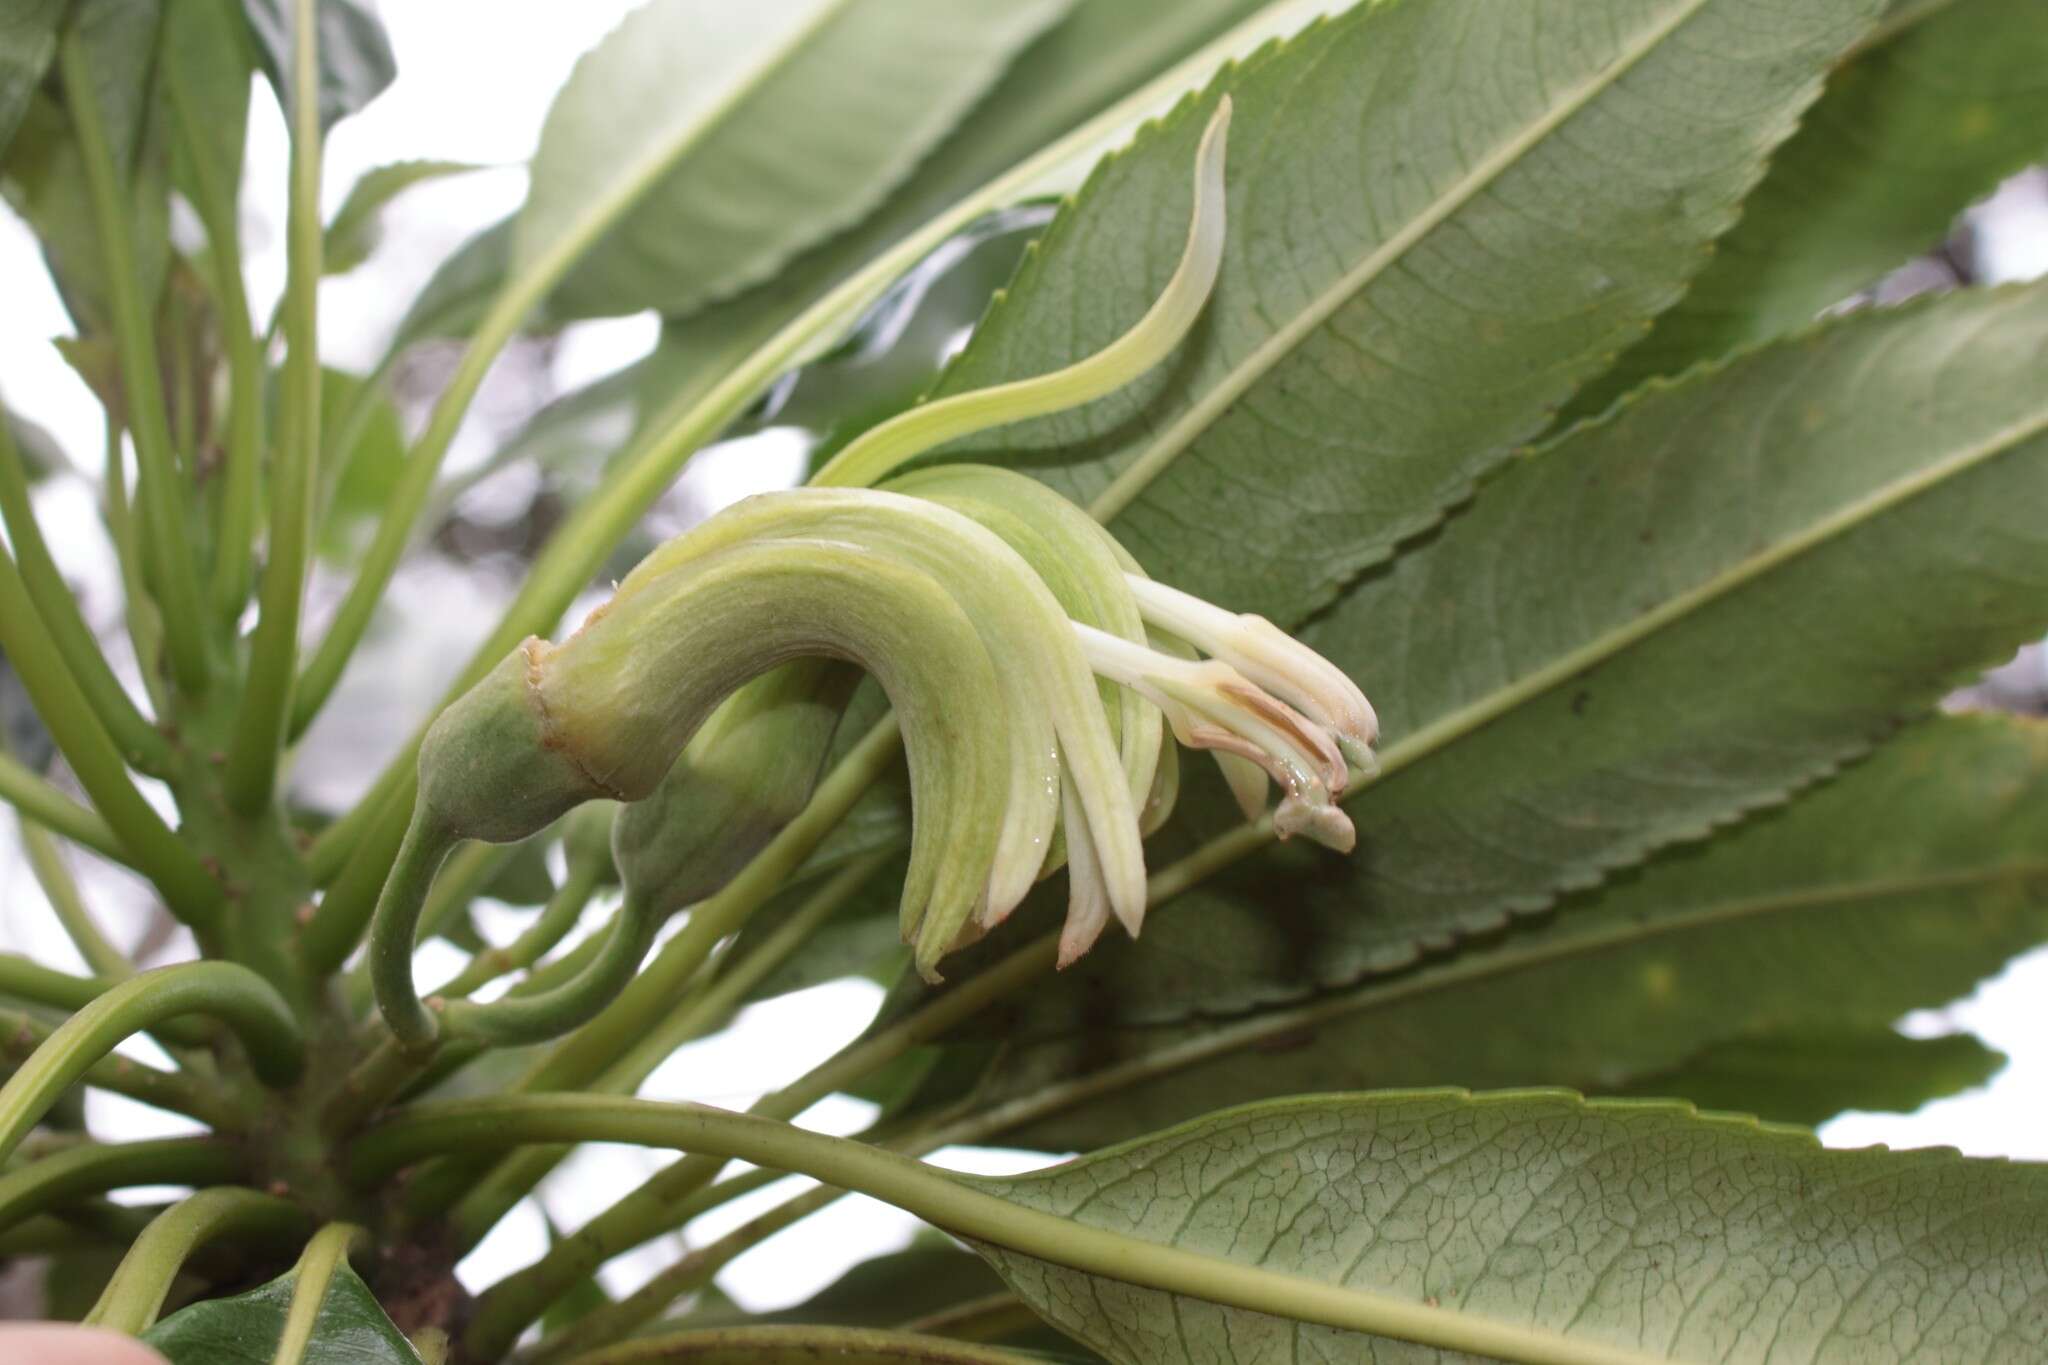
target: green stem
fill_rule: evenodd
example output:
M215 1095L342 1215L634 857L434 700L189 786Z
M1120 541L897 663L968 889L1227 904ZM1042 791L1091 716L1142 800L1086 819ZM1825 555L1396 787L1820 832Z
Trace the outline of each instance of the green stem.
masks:
M222 889L135 788L110 737L85 702L31 604L11 557L0 551L0 651L8 656L38 713L99 812L127 850L123 858L157 885L173 912L204 935L218 925Z
M441 1029L435 1014L420 999L413 981L413 957L421 914L437 872L456 842L450 835L423 820L414 821L378 902L367 962L380 1011L398 1044L409 1052L422 1053L434 1045Z
M256 532L267 378L262 350L256 336L243 278L233 168L216 165L192 92L181 78L189 73L182 63L164 63L162 70L170 104L192 173L197 212L206 231L229 376L223 491L210 597L215 617L233 626L247 601Z
M542 1342L529 1365L545 1365L584 1348L598 1348L631 1334L683 1296L697 1292L709 1283L728 1263L761 1242L843 1197L845 1191L832 1186L816 1186L767 1210L715 1240L686 1254L622 1301L594 1308L561 1333ZM514 1295L509 1292L504 1297L480 1299L466 1339L487 1358L492 1343L515 1340L530 1318L540 1314L513 1307ZM502 1283L508 1290L518 1281L516 1275ZM771 1179L783 1177L780 1171L763 1171Z
M428 501L440 466L487 372L527 317L601 234L603 223L582 231L569 233L504 285L472 335L454 373L406 461L371 544L337 613L298 681L299 702L294 722L302 731L330 695L364 633ZM492 664L506 651L499 648L491 653ZM465 678L456 690L466 688L475 678Z
M366 1240L366 1229L340 1222L324 1225L308 1244L294 1270L294 1288L287 1315L272 1365L300 1365L305 1359L321 1312L337 1271L345 1264L352 1250Z
M845 1191L820 1186L783 1202L663 1270L627 1298L586 1314L562 1335L543 1343L531 1365L542 1365L565 1350L611 1342L633 1333L665 1311L674 1300L703 1288L730 1261L781 1230L841 1197ZM953 1120L928 1123L885 1143L893 1151L917 1157L946 1146L983 1142L1025 1118L1011 1104ZM696 1193L675 1209L666 1227L647 1233L649 1237L680 1228L707 1211L782 1177L781 1172L757 1168ZM553 1277L540 1281L537 1264L494 1287L479 1300L475 1320L479 1327L502 1332L501 1318L515 1335L524 1325L506 1306L518 1297L512 1290L517 1285L527 1295L550 1292ZM1033 1321L1037 1320L1010 1295L1003 1298ZM935 1331L935 1324L905 1324L907 1330ZM604 1252L599 1263L628 1248L620 1245ZM1050 1107L1057 1108L1072 1100L1056 1100ZM872 1140L873 1129L861 1139Z
M124 617L146 690L158 715L170 714L169 696L157 665L161 655L162 628L160 616L147 588L140 534L134 522L126 490L121 428L109 415L103 458L103 514L116 554L124 594Z
M14 807L24 819L24 831L30 821L125 866L134 867L133 856L97 814L74 801L10 755L0 751L0 802Z
M207 628L180 493L182 487L164 399L150 309L139 294L129 217L132 212L96 98L96 79L81 39L71 35L61 44L59 66L85 171L118 344L128 419L140 465L139 492L149 529L158 599L166 620L172 670L180 686L190 694L203 690L208 680Z
M344 840L328 842L349 820L339 821L317 840L309 858L316 884L323 880L320 874L332 853L346 859L301 935L300 950L310 971L317 976L331 972L340 966L360 942L373 917L383 887L404 842L417 783L405 787L403 808L395 808L396 820L374 819L365 828L351 829Z
M272 470L268 547L260 588L260 617L251 642L248 676L224 773L223 788L231 808L246 816L264 809L274 790L290 707L297 660L298 631L309 556L320 449L321 376L317 321L317 290L321 274L322 234L319 199L322 152L318 103L320 86L316 0L297 0L294 11L294 102L291 145L291 193L288 214L288 269L285 315L289 344L284 377L284 442Z
M415 1107L366 1135L349 1154L350 1172L357 1182L374 1181L419 1158L469 1144L503 1145L537 1142L621 1142L670 1147L795 1172L897 1206L954 1235L1116 1282L1292 1320L1507 1360L1560 1365L1645 1365L1646 1355L1589 1341L1164 1245L1026 1207L971 1187L920 1162L854 1142L707 1107L588 1096L527 1096Z
M152 1211L97 1202L90 1205L74 1205L54 1214L37 1215L19 1222L0 1235L0 1260L92 1249L128 1247L148 1224Z
M155 1323L178 1272L194 1252L209 1241L227 1237L267 1244L302 1234L310 1219L304 1211L281 1199L245 1188L220 1187L202 1190L166 1210L148 1225L121 1261L83 1323L138 1336Z
M542 1090L580 1086L603 1071L660 1023L718 941L736 930L780 888L843 819L867 788L898 760L901 738L893 716L877 723L818 786L809 803L725 887L693 909L684 928L622 993L613 1006L554 1050L523 1089Z
M601 1074L596 1086L610 1093L632 1093L661 1063L682 1046L722 1028L762 981L800 948L854 894L896 855L893 849L857 858L832 875L777 927L730 967L721 967L713 979L652 1026L651 1030Z
M137 708L110 669L95 636L79 611L77 600L52 558L33 511L26 474L6 423L0 421L0 509L27 593L85 701L130 765L159 776L168 771L174 759L169 742Z
M351 457L377 413L385 380L403 351L395 344L384 352L374 367L355 384L344 409L331 426L332 441L322 465L316 507L316 523L323 521L330 511ZM317 708L306 708L303 697L296 697L289 736L295 740L310 722Z
M433 879L420 911L416 938L432 938L475 899L513 856L518 845L497 845L467 840L450 853ZM373 999L371 956L367 956L350 972L346 986L350 1008L360 1015Z
M524 1315L514 1333L569 1287L611 1258L671 1229L695 1195L716 1176L724 1161L715 1155L693 1155L668 1165L549 1250L540 1260L489 1290L478 1307L479 1319ZM809 1107L944 1032L1050 968L1051 960L1029 952L1016 954L993 970L983 972L893 1025L854 1043L786 1088L763 1097L748 1109L751 1116L778 1121L793 1119ZM462 1236L481 1236L505 1211L499 1207L509 1190L486 1185L457 1208L451 1221ZM603 1088L624 1077L606 1075ZM494 1195L488 1204L480 1198L489 1187ZM639 1084L636 1078L619 1089L630 1090Z
M751 1326L695 1330L655 1336L575 1357L568 1365L649 1365L653 1362L684 1361L700 1365L796 1365L828 1358L839 1365L1033 1365L1037 1357L940 1337L878 1329L816 1326Z
M0 1228L8 1227L30 1216L58 1208L84 1197L126 1187L144 1185L210 1185L232 1180L237 1174L236 1152L227 1145L210 1138L175 1138L107 1145L88 1144L52 1154L0 1176Z
M530 967L560 942L578 924L582 913L603 880L605 869L601 866L573 866L534 921L518 938L504 948L489 948L477 954L463 969L434 993L450 1000L465 998L483 986L511 972Z
M526 977L509 988L507 995L518 996L550 989L580 972L602 947L602 941L593 937L585 939L553 961L531 970ZM427 1067L405 1085L399 1093L409 1098L433 1088L486 1053L487 1049L475 1043L461 1043L441 1049Z
M40 825L25 820L18 831L30 868L60 923L91 971L112 981L135 974L135 966L124 953L107 938L82 897L55 839Z
M124 980L132 979L136 974L131 966L116 975L105 977L79 977L50 968L19 954L0 953L0 994L35 1004L45 1005L69 1013L81 1009ZM183 1026L173 1021L151 1031L186 1046L202 1046L212 1038L211 1030L203 1026Z
M50 968L15 953L0 953L0 994L30 1003L48 1006L67 1013L77 1010L102 994L113 982L75 976Z
M164 1071L119 1055L96 1059L78 1078L86 1085L130 1098L147 1105L194 1118L219 1127L229 1116L224 1106L182 1074ZM0 1057L16 1065L26 1062L49 1038L54 1030L42 1022L22 1012L0 1012Z
M0 1089L0 1157L10 1152L59 1095L125 1038L174 1017L193 1012L216 1014L228 1023L240 1037L260 1078L274 1085L294 1081L304 1065L304 1042L298 1023L276 989L250 969L232 963L209 961L185 963L142 973L108 989L59 1027Z
M878 723L819 786L809 804L722 890L693 909L684 927L624 989L612 1006L558 1046L519 1085L525 1092L583 1087L629 1052L645 1057L636 1045L659 1028L717 943L770 897L837 825L861 795L898 756L900 739L893 716ZM478 1239L550 1169L561 1154L541 1150L513 1154L464 1198L452 1221L459 1237ZM446 1181L424 1182L414 1197L424 1202L446 1197L453 1175ZM633 1089L644 1074L618 1088Z

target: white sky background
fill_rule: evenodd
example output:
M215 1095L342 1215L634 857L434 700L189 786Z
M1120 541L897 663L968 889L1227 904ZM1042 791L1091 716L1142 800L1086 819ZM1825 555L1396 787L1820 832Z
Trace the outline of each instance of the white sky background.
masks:
M386 215L388 250L360 269L321 288L322 351L340 366L366 369L435 263L473 232L517 206L547 103L578 57L633 7L625 0L437 0L384 6L401 75L375 105L337 128L327 150L325 199L330 213L365 169L394 160L430 158L491 164L500 168L411 190ZM2048 952L2033 953L1959 1005L1905 1021L1910 1033L1971 1029L2013 1060L1989 1087L1928 1106L1915 1116L1846 1114L1823 1130L1831 1144L1954 1145L1972 1154L2048 1158L2048 1126L2041 1123L2048 1078L2039 999L2048 992ZM880 992L865 983L842 983L749 1009L729 1037L686 1049L663 1067L642 1093L742 1106L828 1055L872 1015ZM48 342L69 327L25 228L0 208L0 389L16 409L47 426L77 461L95 465L102 431L94 402ZM719 1283L743 1303L765 1309L802 1299L857 1260L907 1241L915 1220L865 1200L846 1200L733 1263ZM285 131L266 87L258 83L244 211L252 305L264 316L281 291ZM2048 198L2039 179L2009 187L1986 215L1983 268L1993 278L2022 278L2048 271ZM0 945L75 969L81 965L13 849L8 814L0 814ZM557 1225L575 1226L668 1158L636 1149L604 1147L585 1151L550 1182L545 1198ZM86 485L73 480L38 494L56 552L87 597L112 593L111 561ZM652 316L573 327L552 358L554 384L573 388L638 357L656 336ZM545 1248L545 1227L529 1202L463 1264L463 1277L476 1288L529 1261ZM102 1136L134 1137L181 1130L184 1121L96 1093L90 1118ZM88 897L122 911L139 926L143 895L122 873L82 866ZM615 1293L629 1290L678 1253L672 1239L610 1266L605 1277ZM709 1240L774 1201L789 1181L699 1223L693 1240ZM847 1098L818 1107L806 1121L837 1132L862 1127L872 1110ZM1019 1169L1021 1154L950 1154L941 1159L986 1170ZM438 980L450 961L422 958L423 977ZM509 912L485 930L517 932ZM423 602L446 602L415 576ZM496 611L476 611L478 632ZM473 441L457 462L482 455Z

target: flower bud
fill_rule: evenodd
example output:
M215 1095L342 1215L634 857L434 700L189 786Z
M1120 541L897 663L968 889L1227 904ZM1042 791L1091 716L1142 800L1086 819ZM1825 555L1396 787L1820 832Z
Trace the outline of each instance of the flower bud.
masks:
M701 727L650 796L620 810L614 836L617 860L630 895L657 899L663 916L717 892L808 803L828 755L844 709L861 675L859 670L837 660L808 659L786 664L746 684L723 703Z

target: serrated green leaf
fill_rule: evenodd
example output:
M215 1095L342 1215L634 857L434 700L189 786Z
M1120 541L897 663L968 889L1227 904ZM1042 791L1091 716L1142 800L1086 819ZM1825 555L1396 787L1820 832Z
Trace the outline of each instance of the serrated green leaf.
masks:
M1154 1009L1173 1000L1163 984L1172 972L1201 983L1240 947L1223 927L1193 960L1194 937L1169 926L1200 926L1210 909L1199 901L1164 908L1134 952L1119 949L1120 969L1071 969L959 1032L963 1045L1003 1044L997 1066L944 1087L929 1084L914 1107L927 1110L971 1089L979 1107L1015 1106L997 1138L1053 1151L1100 1147L1225 1104L1296 1093L1454 1083L1483 1088L1544 1083L1613 1091L1671 1073L1716 1044L1760 1034L1879 1031L1910 1010L1948 1003L2048 934L2048 725L1999 717L1942 717L1919 725L1832 781L1703 845L1674 850L1600 889L1566 899L1555 914L1439 962L1289 1008L1157 1027L1121 1001L1129 990L1150 990ZM1292 887L1268 876L1267 913L1284 926ZM1287 945L1301 962L1325 951L1310 924Z
M396 62L373 0L317 0L319 83L319 118L323 132L362 108L384 90L396 76ZM293 108L291 0L243 0L251 31L256 37L262 65L285 110Z
M2048 1167L1961 1158L1951 1151L1824 1151L1808 1133L1647 1101L1587 1102L1565 1092L1433 1092L1311 1098L1246 1107L1025 1177L966 1182L1026 1206L1131 1237L1506 1326L1514 1336L1544 1336L1660 1360L2015 1361L2035 1359L2048 1328L2048 1267L2039 1254L2038 1224L2048 1208ZM1175 1362L1385 1361L1442 1358L1380 1337L1313 1326L1090 1276L984 1245L983 1254L1047 1320L1123 1365Z
M1293 625L1402 540L1431 525L1679 292L1841 52L1878 8L1865 0L1621 0L1504 8L1487 0L1365 5L1245 61L1097 171L977 334L940 391L950 393L1053 370L1099 348L1143 314L1174 267L1186 232L1194 144L1220 96L1232 97L1226 259L1206 316L1175 359L1116 395L1068 413L991 432L951 453L1026 469L1095 509L1153 574L1215 601Z
M1772 168L1685 297L1570 407L1575 415L1593 414L1650 376L1671 374L1793 330L1918 253L1939 243L1955 215L2048 149L2048 13L2032 0L1952 0L1935 14L1903 29L1838 70L1796 134L1774 158Z
M580 61L550 110L533 163L533 187L514 229L514 271L576 245L595 243L552 297L553 309L566 316L604 316L649 308L680 314L766 278L797 252L854 222L879 203L992 83L1012 56L1065 11L1069 0L964 4L954 0L789 0L734 6L707 0L650 0Z
M854 435L908 407L936 378L1052 211L1036 203L996 211L964 227L906 273L861 314L839 346L779 380L772 394L730 432L727 440L746 440L768 429L797 430L812 444L812 462L826 458ZM694 395L725 345L695 319L665 326L654 349L634 364L551 402L504 442L486 465L441 493L447 499L473 480L512 463L530 463L572 501L591 489L615 456L681 399Z
M725 302L708 306L672 338L678 364L686 364L696 393L838 281L943 209L1269 2L1265 0L1125 0L1103 5L1090 0L1030 45L992 91L885 202L858 226L799 256L779 276ZM442 264L400 324L395 345L465 332L473 326L509 269L511 218L481 231ZM527 324L542 329L559 322L544 305ZM679 389L666 408L678 412L693 394Z
M295 1270L239 1296L197 1302L157 1322L141 1338L175 1365L270 1365L289 1310L296 1282ZM420 1358L354 1271L346 1265L336 1266L302 1365L419 1365Z
M58 27L69 0L21 0L0 12L0 153L4 155L32 95L55 57Z
M987 182L1253 16L1272 9L1271 0L1086 0L1024 50L995 87L880 208L854 228L796 259L782 275L693 319L700 329L763 340L795 312L891 245ZM1303 22L1317 6L1295 4ZM1343 0L1325 0L1329 8L1341 7Z
M2001 1069L2007 1059L1967 1033L1912 1039L1888 1028L1780 1033L1746 1036L1715 1044L1680 1067L1611 1090L1614 1095L1681 1098L1707 1109L1755 1114L1767 1120L1815 1126L1847 1110L1909 1112L1930 1101L1985 1083Z
M432 160L411 160L384 164L368 170L357 180L325 229L322 258L322 274L337 275L351 271L368 259L382 239L382 213L395 198L416 185L481 169L473 163Z
M1691 839L1820 777L2039 633L2048 617L2048 527L2035 512L2048 495L2048 285L1953 295L1929 304L1856 316L1644 396L1615 415L1507 468L1439 533L1369 576L1303 636L1364 686L1383 719L1382 775L1347 802L1360 839L1351 859L1289 847L1199 888L1188 903L1155 918L1135 952L1119 942L1080 970L1116 974L1120 1016L1133 1022L1227 1012L1339 986L1490 930L1671 842ZM1250 851L1259 842L1218 811L1217 838ZM1187 834L1203 833L1201 809L1189 810Z

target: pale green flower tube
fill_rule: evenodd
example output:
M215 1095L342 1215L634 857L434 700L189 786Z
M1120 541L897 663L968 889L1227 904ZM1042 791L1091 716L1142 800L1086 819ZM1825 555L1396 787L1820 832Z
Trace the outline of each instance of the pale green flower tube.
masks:
M1019 553L1046 584L1068 617L1140 645L1149 639L1137 599L1125 577L1137 567L1103 526L1043 483L1014 471L985 465L951 464L913 472L891 481L887 488L941 503L986 526ZM1156 778L1162 765L1174 759L1160 711L1133 691L1105 680L1099 686L1117 740L1131 800L1140 811L1141 833L1151 833L1170 813L1175 782L1162 787Z
M644 565L664 571L680 554L705 552L734 539L788 535L835 537L886 549L938 577L974 621L994 662L1013 730L1010 795L987 894L977 918L983 928L1007 915L1039 877L1061 809L1061 762L1074 773L1093 830L1111 903L1128 924L1140 922L1145 902L1145 879L1136 803L1128 793L1090 669L1072 634L1060 603L1027 561L983 525L935 502L880 490L805 488L748 499L656 555ZM619 588L622 600L637 590L638 570Z

